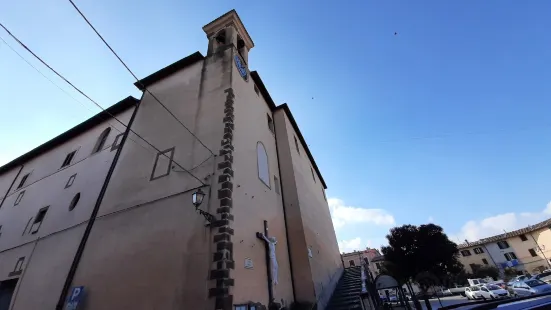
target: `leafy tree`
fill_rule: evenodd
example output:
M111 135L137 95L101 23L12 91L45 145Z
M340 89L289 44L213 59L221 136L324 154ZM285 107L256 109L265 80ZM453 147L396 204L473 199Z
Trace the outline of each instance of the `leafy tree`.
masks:
M517 272L514 268L508 267L504 269L504 281L508 281L516 276L517 276Z
M448 238L441 227L433 224L427 224L418 226L412 225L404 225L400 227L392 228L387 236L389 245L381 248L382 252L385 257L385 270L398 280L408 282L413 280L419 284L425 295L425 303L427 308L431 309L427 294L429 288L434 286L443 284L443 279L448 279L450 275L459 273L464 269L458 258L458 252L457 245ZM418 301L414 299L417 308L421 307Z
M412 225L404 225L400 227L392 228L387 236L389 245L382 248L382 252L390 268L386 268L392 270L392 274L401 279L414 279L419 274L423 273L430 274L435 277L441 279L445 278L451 274L457 274L464 268L458 259L458 252L457 245L448 238L441 227L434 224L427 224L418 226Z

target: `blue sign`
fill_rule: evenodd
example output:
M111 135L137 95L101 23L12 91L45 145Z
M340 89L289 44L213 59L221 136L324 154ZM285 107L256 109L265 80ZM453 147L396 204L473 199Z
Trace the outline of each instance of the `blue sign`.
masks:
M247 71L246 67L243 63L241 59L237 54L234 58L236 66L239 72L243 79L247 80Z
M68 301L66 306L66 310L75 310L77 309L79 304L83 298L84 294L84 286L79 286L77 287L73 287L73 288L69 296Z
M513 260L502 263L501 264L502 268L512 267L517 266L519 265L519 261L517 259L513 259Z

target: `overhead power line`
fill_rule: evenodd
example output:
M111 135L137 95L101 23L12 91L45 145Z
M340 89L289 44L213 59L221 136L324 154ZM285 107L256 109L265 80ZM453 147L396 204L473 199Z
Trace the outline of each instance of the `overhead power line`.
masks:
M136 80L139 86L143 89L159 103L172 117L176 120L204 147L213 155L214 155L213 151L204 144L188 127L184 125L182 121L179 119L151 92L149 90L140 80L107 42L86 17L80 10L72 0L68 0L80 15L92 29L103 42L127 70Z
M93 113L98 113L91 109L85 104L76 98L64 89L57 84L51 79L43 73L31 63L26 59L1 37L0 36L0 40L21 59L43 77L47 80L53 85L64 93L70 98L81 105L89 111ZM152 152L152 150L147 148L130 137L127 138L143 148L147 151ZM107 121L114 129L120 133L125 133L120 130L107 120ZM106 119L108 118L99 117L102 119Z
M74 89L93 103L104 112L106 113L138 137L158 152L170 160L170 158L160 150L148 141L125 124L121 121L115 116L106 110L100 105L72 83L54 69L43 60L37 55L14 35L0 22L0 26L16 41L26 50L31 54L44 65L60 78L68 84ZM176 165L191 176L203 185L207 185L205 183L188 170L174 160L172 160Z

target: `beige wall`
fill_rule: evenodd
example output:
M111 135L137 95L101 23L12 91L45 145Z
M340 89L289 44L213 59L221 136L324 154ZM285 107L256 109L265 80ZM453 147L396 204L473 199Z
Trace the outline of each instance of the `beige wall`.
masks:
M531 273L537 272L538 269L550 269L548 260L551 248L551 232L547 227L533 232L525 234L527 241L522 241L519 236L508 238L507 241L514 251L522 264L519 268ZM530 254L529 249L533 249L536 253L537 256L534 257ZM538 250L538 245L543 251Z
M318 302L318 308L322 310L329 298L342 272L342 264L328 205L323 194L321 181L314 171L314 179L311 170L312 165L303 146L299 143L299 153L295 147L294 136L298 137L287 116L281 108L274 115L282 174L287 222L288 227L292 227L289 234L295 282L296 297L298 301ZM311 252L313 257L308 257L308 248Z
M174 162L168 175L154 180L150 179L158 151L146 150L131 143L124 148L99 213L102 218L95 224L74 281L75 285L86 285L93 308L112 309L116 308L141 309L181 309L185 306L190 308L205 309L209 283L209 271L213 269L212 258L213 245L211 228L204 226L206 220L193 209L191 194L201 183L182 170L179 164L210 186L203 189L208 194L200 208L216 215L215 200L209 198L217 192L217 176L213 175L216 162L212 157L200 166L196 166L212 155L158 104L147 92L143 98L132 128L136 132L155 145L161 151L174 147ZM218 153L223 132L223 104L225 100L224 90L229 87L227 55L199 62L164 79L149 88L174 114L212 150ZM105 281L118 284L104 288ZM105 241L111 235L116 235L110 242Z
M234 289L234 303L238 304L253 301L268 305L268 288L264 242L255 237L255 232L263 232L263 222L267 221L270 236L275 236L278 242L276 248L278 264L278 284L274 293L275 301L290 305L293 300L292 283L282 200L282 195L275 192L274 176L280 179L275 136L268 128L267 115L273 117L270 109L263 97L255 92L253 79L249 78L247 82L242 78L233 64L232 83L235 95L234 166L235 173L233 197L234 208L233 213L235 218L234 225L235 230L234 243L235 275L236 281ZM268 157L270 181L267 187L259 178L257 161L257 142L264 144ZM244 269L244 261L247 257L253 260L254 269Z
M486 259L488 263L488 266L495 266L493 261L485 247L481 245L477 245L479 246L475 246L464 248L459 249L459 260L463 265L466 271L472 273L473 271L470 264L476 264L482 266L486 266L481 259ZM485 253L478 254L474 253L474 248L481 248ZM468 250L472 254L469 256L463 256L461 253L462 250Z
M361 264L361 254L363 258L363 253L359 252L351 252L353 253L348 253L342 254L342 259L345 268L356 266L360 266ZM351 260L353 262L353 266L351 262Z
M25 163L21 172L0 210L0 223L2 230L0 241L0 280L9 279L8 272L12 271L18 258L25 257L23 273L17 276L20 280L12 301L13 309L21 309L54 308L85 227L115 153L110 149L118 133L113 127L124 130L120 124L111 121L100 124L77 137ZM24 233L27 222L35 217L40 208L50 206L37 234L29 234L30 225ZM102 151L92 154L93 149L101 132L108 127L112 128ZM67 154L74 150L78 150L70 166L59 169ZM2 186L13 180L15 169L0 176ZM74 211L68 211L69 204L77 192L82 195ZM130 109L116 116L124 122L128 122L134 109ZM22 176L30 172L29 177L21 189L16 188ZM65 189L69 176L77 174L72 186ZM14 207L14 203L21 191L25 192L19 204Z

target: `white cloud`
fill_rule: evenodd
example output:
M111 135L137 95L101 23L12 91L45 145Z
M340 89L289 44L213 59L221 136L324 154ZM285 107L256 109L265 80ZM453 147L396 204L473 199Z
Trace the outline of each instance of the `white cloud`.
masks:
M351 223L372 223L376 225L383 225L388 226L395 225L395 220L393 216L385 210L381 209L369 209L350 206L346 206L343 200L336 198L329 198L328 202L333 222L335 228L339 228Z
M479 220L471 220L464 224L459 233L450 237L453 241L463 243L466 238L469 241L473 241L492 236L515 230L531 225L535 224L548 218L551 216L551 202L547 204L545 209L540 212L527 212L515 213L513 212L505 213L489 217Z
M345 240L338 242L339 250L346 253L361 249L361 239L360 237L356 237L356 238L348 240Z

